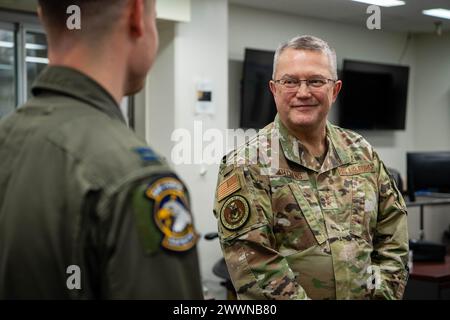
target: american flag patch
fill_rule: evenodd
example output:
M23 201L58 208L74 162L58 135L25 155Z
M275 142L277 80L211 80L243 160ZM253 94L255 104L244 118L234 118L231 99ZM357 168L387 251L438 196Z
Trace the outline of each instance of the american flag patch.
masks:
M223 181L219 186L217 190L217 201L220 201L229 195L237 191L241 188L238 176L235 174Z

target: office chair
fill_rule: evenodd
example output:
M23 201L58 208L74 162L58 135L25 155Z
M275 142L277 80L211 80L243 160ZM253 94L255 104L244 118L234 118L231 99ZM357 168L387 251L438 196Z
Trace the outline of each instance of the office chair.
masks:
M401 176L400 172L395 169L391 168L387 168L388 172L391 177L395 182L399 191L403 194L405 190L404 189L403 180Z

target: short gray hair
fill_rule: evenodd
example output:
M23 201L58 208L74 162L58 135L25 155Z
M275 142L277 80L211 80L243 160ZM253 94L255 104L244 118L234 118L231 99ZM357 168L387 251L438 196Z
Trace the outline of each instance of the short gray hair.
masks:
M337 62L336 53L334 49L330 47L328 43L321 39L317 37L309 35L301 35L293 38L287 42L281 43L278 47L274 55L273 70L272 78L275 79L275 75L277 63L278 63L279 57L284 50L289 48L297 50L306 50L319 51L325 53L328 57L330 62L332 77L337 80Z

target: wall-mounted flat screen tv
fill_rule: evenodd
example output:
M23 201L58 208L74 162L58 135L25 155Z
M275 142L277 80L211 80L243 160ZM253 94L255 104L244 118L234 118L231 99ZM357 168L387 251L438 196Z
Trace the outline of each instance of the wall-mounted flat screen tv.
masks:
M276 114L276 108L274 100L269 88L269 82L272 77L274 51L267 51L251 49L246 49L245 52L241 91L241 103L240 128L251 128L260 129L272 122Z
M409 70L408 66L374 63L351 60L344 60L342 74L343 86L339 98L339 125L345 128L351 129L374 130L405 130Z

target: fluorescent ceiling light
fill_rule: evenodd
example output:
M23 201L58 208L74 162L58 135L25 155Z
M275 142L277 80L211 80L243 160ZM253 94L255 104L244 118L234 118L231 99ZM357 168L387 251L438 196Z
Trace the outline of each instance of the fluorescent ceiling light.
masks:
M47 58L35 57L31 57L27 56L25 60L27 61L25 62L32 63L47 64L49 63L49 59Z
M432 16L446 19L450 19L450 10L446 9L438 8L434 9L423 10L422 13L425 15Z
M26 49L33 50L46 50L48 46L44 45L31 43L26 43ZM4 41L0 41L0 47L9 48L14 48L14 43L12 42Z
M26 49L33 50L46 50L47 48L47 46L45 45L30 43L26 43Z
M9 48L14 48L14 43L6 41L0 41L0 47Z
M404 1L396 0L351 0L357 2L358 2L385 7L391 7L405 5L405 3Z

